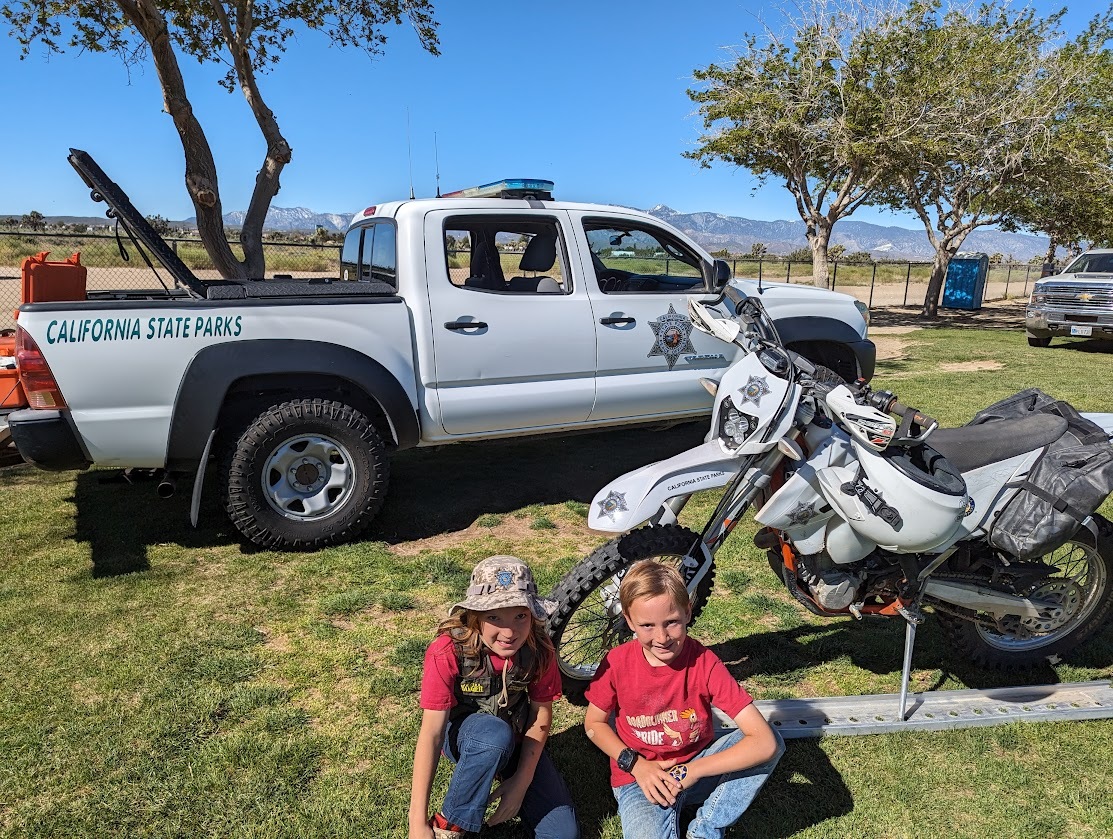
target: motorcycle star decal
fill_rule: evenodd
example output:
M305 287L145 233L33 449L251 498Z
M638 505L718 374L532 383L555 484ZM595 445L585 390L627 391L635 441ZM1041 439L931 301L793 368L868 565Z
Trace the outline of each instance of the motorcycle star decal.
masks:
M600 515L608 517L612 522L615 521L615 514L618 512L624 512L628 511L624 493L619 493L612 490L606 498L598 502L600 510Z
M664 356L670 371L673 369L681 354L697 352L691 340L692 322L688 317L675 311L674 306L670 304L668 312L649 324L654 333L655 339L653 347L646 357Z
M746 385L740 390L741 396L740 403L752 402L756 406L760 407L760 402L762 397L771 393L765 377L750 376Z
M788 514L789 521L795 525L801 525L805 524L813 518L816 514L814 507L814 502L805 503L801 502L792 510Z

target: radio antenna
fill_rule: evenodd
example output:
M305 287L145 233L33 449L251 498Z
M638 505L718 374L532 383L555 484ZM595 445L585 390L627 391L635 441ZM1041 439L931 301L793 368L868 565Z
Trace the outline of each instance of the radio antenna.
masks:
M435 155L436 183L436 198L442 198L439 183L439 149L437 141L437 133L434 131Z
M412 170L412 147L410 137L410 110L407 105L407 148L409 164L410 200L415 199Z

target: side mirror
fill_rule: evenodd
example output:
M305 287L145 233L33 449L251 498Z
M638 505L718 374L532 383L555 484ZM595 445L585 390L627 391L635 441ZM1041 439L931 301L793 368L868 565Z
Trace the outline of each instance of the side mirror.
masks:
M732 276L731 267L725 260L719 259L715 259L713 264L714 270L713 275L714 277L712 290L717 293L722 291L728 283Z

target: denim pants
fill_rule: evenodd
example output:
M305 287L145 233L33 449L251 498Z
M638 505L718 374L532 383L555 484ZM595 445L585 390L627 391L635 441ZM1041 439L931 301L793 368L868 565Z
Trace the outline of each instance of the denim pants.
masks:
M687 839L721 839L725 834L725 829L736 822L749 806L774 769L784 751L784 742L774 729L778 750L768 762L747 769L700 779L691 787L681 792L672 807L663 807L648 800L636 782L612 789L617 801L624 839L679 839L679 817L682 810L699 805L695 818L688 824ZM745 736L739 729L714 741L695 757L702 757L719 752L739 742Z
M447 820L470 832L479 832L482 827L488 799L496 773L505 779L511 776L517 768L519 745L509 724L490 714L474 713L458 721L448 723L443 754L456 764L440 811ZM536 839L578 839L580 834L568 787L554 765L547 750L543 750L536 767L532 781L525 794L519 813L524 823L533 830Z

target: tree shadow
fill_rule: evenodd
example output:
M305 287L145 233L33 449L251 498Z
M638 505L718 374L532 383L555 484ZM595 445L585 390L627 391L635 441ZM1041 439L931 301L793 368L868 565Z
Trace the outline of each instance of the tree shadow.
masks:
M939 308L938 313L934 318L922 315L920 306L896 306L872 309L870 315L870 327L903 326L926 329L939 329L944 328L985 330L989 329L1022 330L1024 326L1024 311L1025 305L1023 301L1000 302L977 310L960 310Z
M665 429L633 428L587 433L458 444L430 449L412 449L398 453L391 462L391 485L385 504L365 537L394 544L468 528L480 515L507 513L532 504L552 504L570 501L589 503L601 487L622 474L698 445L706 432L706 422L700 420Z

